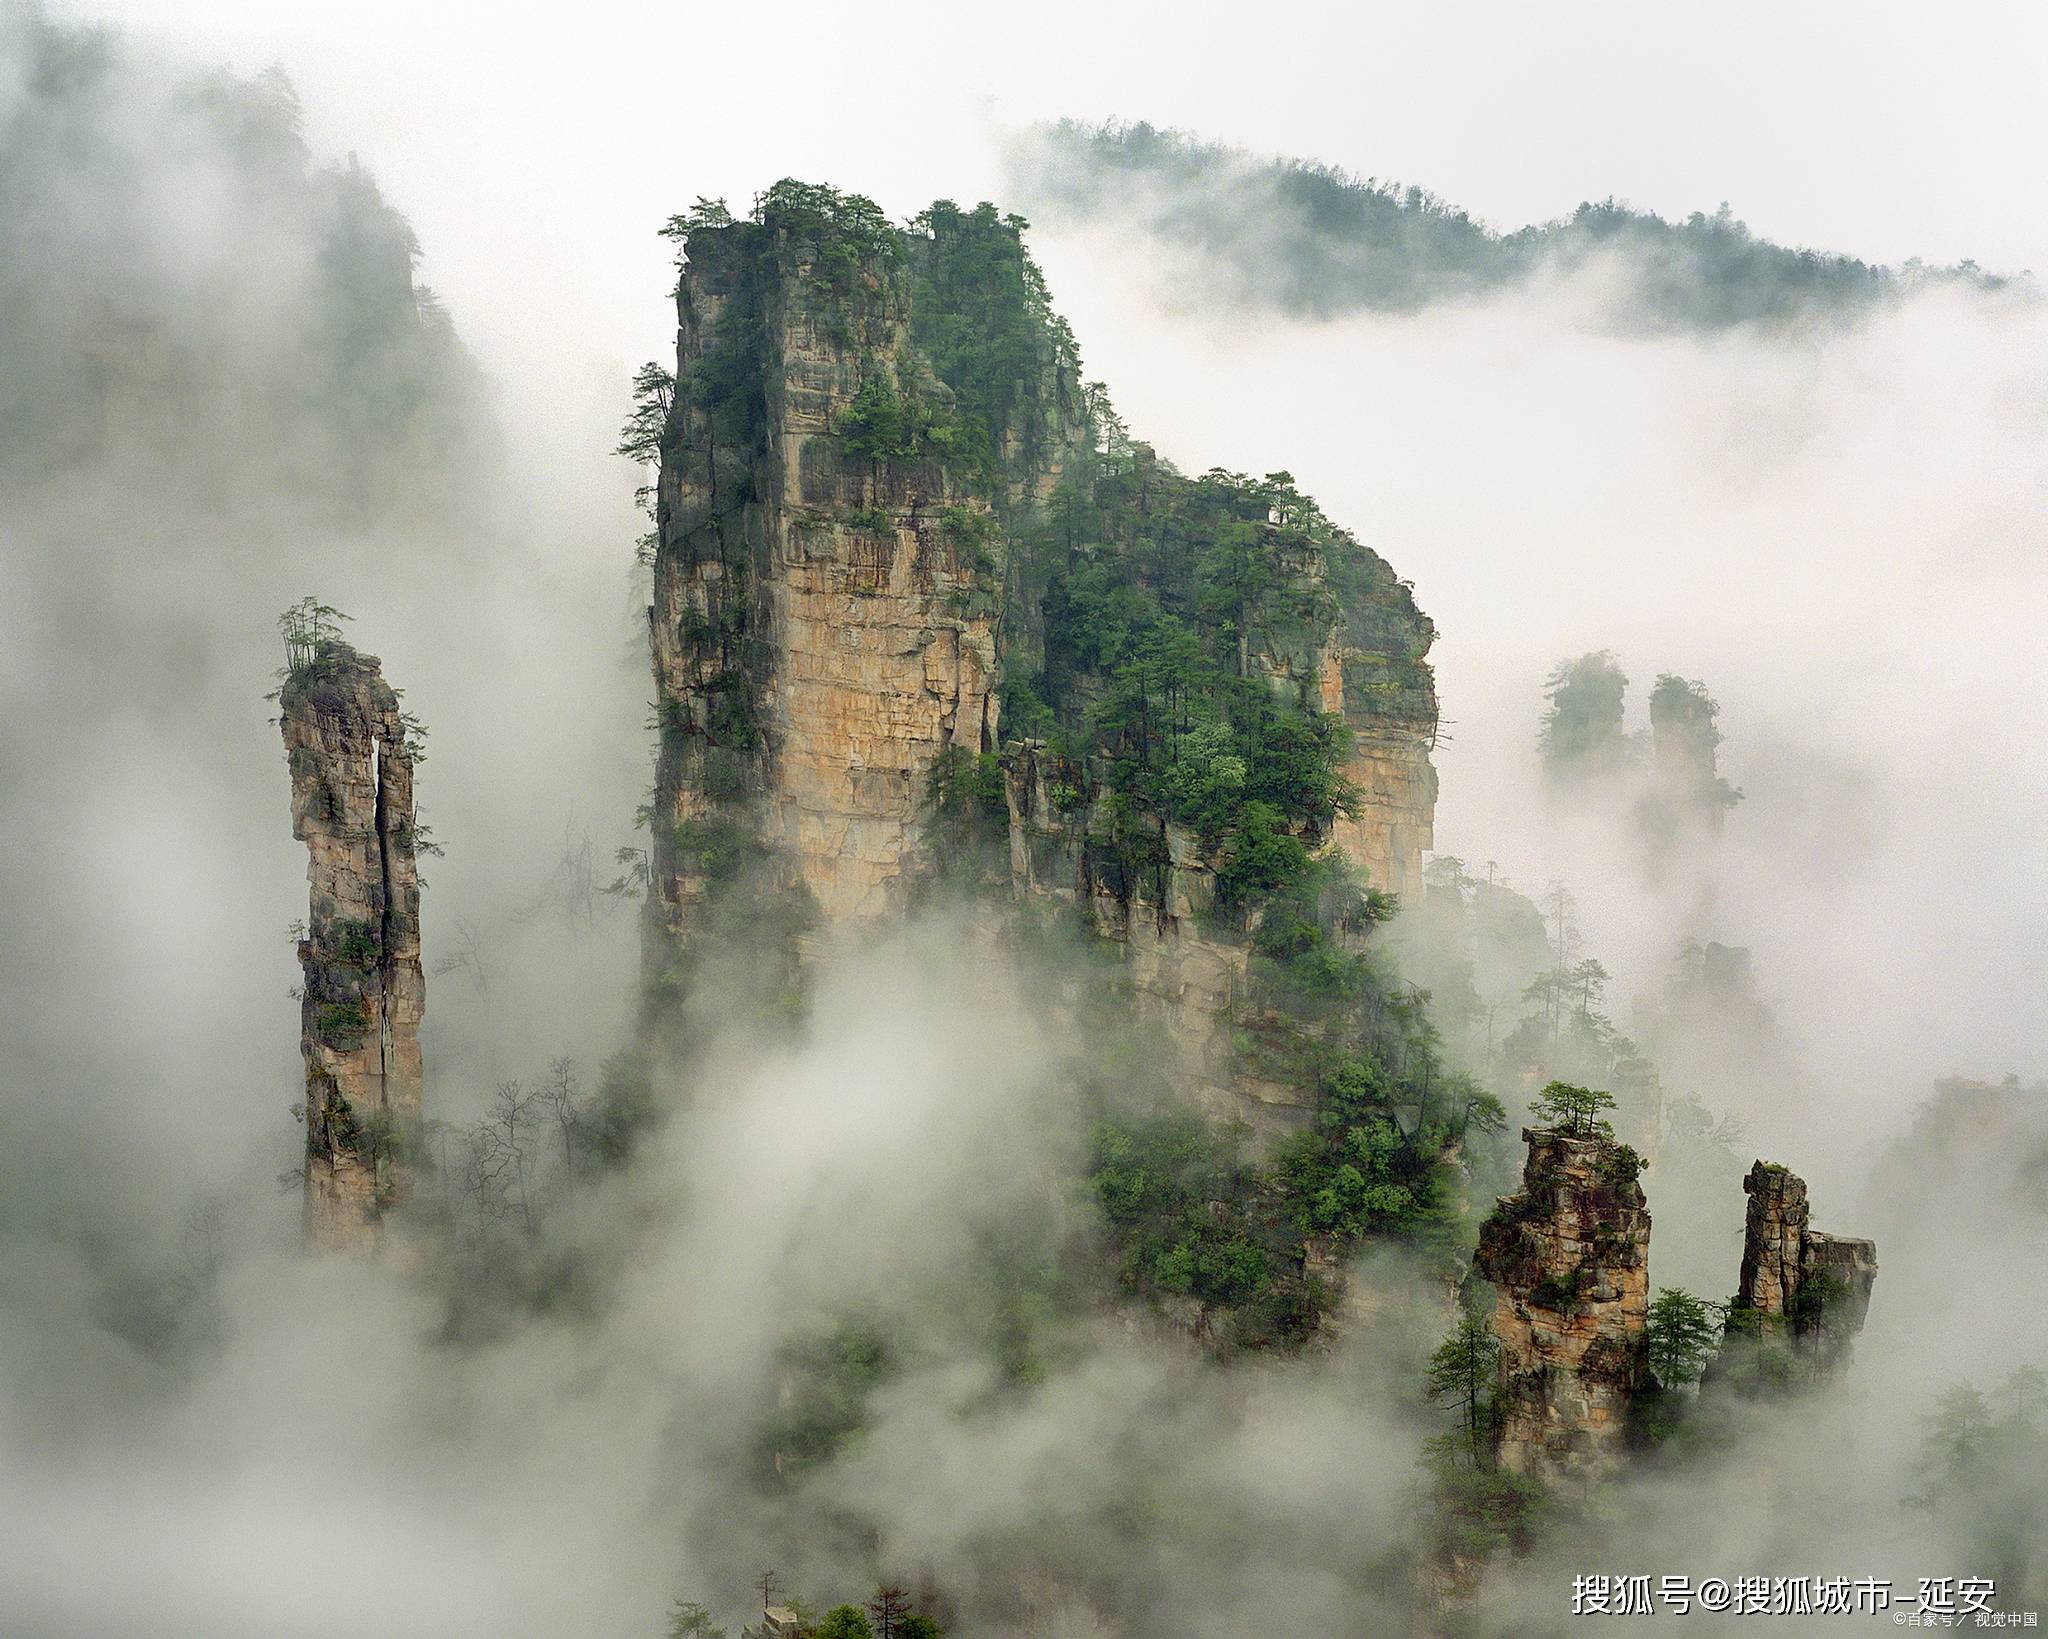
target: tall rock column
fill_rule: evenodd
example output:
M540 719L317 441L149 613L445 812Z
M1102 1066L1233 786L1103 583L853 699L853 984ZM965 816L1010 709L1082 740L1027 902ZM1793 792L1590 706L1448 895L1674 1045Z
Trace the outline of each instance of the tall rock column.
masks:
M762 221L692 232L679 286L677 394L664 436L650 628L661 736L656 775L652 902L658 926L680 932L707 884L683 826L743 822L830 918L885 910L926 806L929 772L943 750L993 751L996 737L997 530L987 504L972 494L956 464L917 444L907 419L951 402L910 344L911 277L893 230L825 225L792 208L776 208Z
M305 1217L310 1241L325 1250L374 1246L383 1213L401 1195L403 1145L420 1117L422 1064L417 1030L424 1010L412 748L396 694L382 678L379 661L332 637L288 644L289 667L278 700L292 786L292 834L308 845L310 895L305 937L298 948L303 971L302 1047L305 1069Z
M1822 1234L1810 1228L1806 1182L1781 1165L1757 1160L1743 1182L1748 1201L1739 1288L1729 1312L1728 1330L1736 1352L1726 1368L1741 1385L1773 1384L1800 1377L1828 1377L1845 1366L1851 1345L1866 1316L1877 1272L1874 1242Z
M1493 1329L1501 1347L1496 1406L1499 1461L1509 1471L1546 1477L1590 1478L1617 1467L1623 1457L1630 1402L1646 1383L1649 1215L1637 1177L1640 1162L1634 1152L1604 1136L1577 1136L1549 1127L1523 1130L1529 1149L1521 1191L1503 1198L1481 1229L1474 1268L1497 1289Z

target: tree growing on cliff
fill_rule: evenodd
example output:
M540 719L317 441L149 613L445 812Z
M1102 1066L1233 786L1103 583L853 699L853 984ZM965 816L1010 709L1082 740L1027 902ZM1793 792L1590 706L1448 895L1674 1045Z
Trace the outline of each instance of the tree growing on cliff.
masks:
M1491 1455L1494 1428L1494 1390L1500 1358L1500 1345L1485 1317L1468 1310L1430 1358L1427 1374L1428 1396L1458 1413L1461 1427L1459 1438L1473 1464L1481 1464Z
M1611 1093L1553 1080L1543 1088L1529 1108L1542 1124L1555 1127L1569 1136L1582 1138L1593 1137L1610 1139L1614 1136L1611 1124L1600 1116L1600 1112L1616 1108L1616 1102Z
M714 1625L706 1607L699 1603L677 1598L670 1615L667 1639L726 1639L727 1629Z
M285 644L288 674L297 672L317 659L321 651L341 637L340 624L352 618L308 594L280 614L278 625Z
M641 366L634 378L632 407L622 427L616 453L643 464L651 464L659 460L673 403L676 383L673 374L657 362L649 361Z
M1683 1288L1663 1288L1647 1309L1647 1333L1650 1368L1664 1388L1675 1388L1698 1381L1719 1343L1722 1331L1722 1306L1698 1298Z

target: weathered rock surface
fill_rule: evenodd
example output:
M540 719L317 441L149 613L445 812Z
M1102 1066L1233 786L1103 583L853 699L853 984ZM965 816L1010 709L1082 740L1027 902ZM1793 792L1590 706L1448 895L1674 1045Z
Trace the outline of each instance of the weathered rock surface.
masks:
M1743 1182L1748 1202L1739 1288L1731 1308L1729 1328L1740 1349L1790 1350L1813 1376L1831 1376L1846 1364L1853 1339L1864 1324L1877 1272L1874 1242L1827 1235L1810 1229L1806 1182L1781 1165L1757 1160Z
M1493 1329L1501 1348L1496 1404L1498 1457L1508 1471L1546 1478L1587 1479L1612 1471L1623 1458L1632 1399L1646 1384L1649 1217L1632 1152L1604 1137L1576 1137L1550 1127L1523 1129L1529 1148L1521 1191L1503 1198L1482 1227L1474 1268L1497 1289Z
M994 600L940 512L950 506L985 512L939 459L863 460L834 430L867 382L916 372L908 342L909 276L903 266L870 264L854 297L837 290L800 235L759 231L695 233L679 290L678 391L659 487L662 520L650 628L662 731L658 768L654 890L659 921L679 930L702 886L665 834L740 789L754 800L754 825L831 918L884 910L916 831L933 759L947 746L992 750L996 734ZM758 423L735 443L728 406L695 386L719 360L758 378Z
M331 638L295 655L278 699L292 785L292 833L308 845L310 897L305 937L298 948L303 970L302 1021L306 1116L305 1219L311 1243L327 1249L362 1249L375 1244L382 1215L403 1190L398 1158L403 1136L420 1118L422 1069L418 1029L424 1011L412 756L397 696L382 677L378 659Z
M1186 1049L1199 1094L1221 1112L1272 1130L1305 1120L1298 1093L1256 1086L1229 1066L1230 1013L1247 991L1245 941L1207 925L1214 871L1188 834L1161 827L1158 867L1135 871L1102 843L1105 815L1061 803L1074 784L1038 742L1005 736L998 708L1006 661L1042 642L1042 615L1022 588L1018 542L1086 435L1085 394L1070 345L1047 345L1030 405L991 430L1001 482L944 453L883 454L847 430L879 383L930 405L953 398L911 337L937 285L919 278L932 244L913 232L886 254L828 243L770 212L763 220L691 230L679 285L677 384L662 443L650 632L661 737L652 814L650 917L657 963L710 890L689 828L735 824L768 848L784 881L804 887L828 919L877 915L899 905L918 858L935 762L948 751L1001 758L1014 897L1070 901L1126 952L1133 989ZM1415 889L1434 816L1436 699L1424 656L1435 634L1406 587L1370 550L1342 536L1342 551L1302 550L1285 567L1325 612L1311 629L1244 634L1245 672L1344 715L1354 735L1345 769L1359 800L1331 837L1381 890ZM996 294L949 291L944 326L980 333Z

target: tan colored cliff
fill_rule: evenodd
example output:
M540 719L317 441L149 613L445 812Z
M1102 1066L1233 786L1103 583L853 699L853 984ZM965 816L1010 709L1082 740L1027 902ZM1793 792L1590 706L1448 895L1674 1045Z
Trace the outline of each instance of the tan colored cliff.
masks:
M1050 768L1044 743L1006 736L998 701L1006 660L1043 643L1014 549L1089 427L1075 359L1051 345L1030 407L993 432L1003 478L996 488L940 449L877 454L852 430L874 390L944 408L954 399L913 342L923 242L914 232L886 250L816 235L800 210L691 231L677 292L679 325L674 397L662 438L650 631L660 737L652 815L650 922L657 970L687 933L710 888L699 844L710 831L732 829L765 846L775 876L805 889L827 919L874 917L901 906L920 863L935 763L948 751L1001 758L1013 897L1066 900L1085 910L1096 933L1123 946L1133 990L1186 1054L1195 1094L1216 1113L1271 1131L1301 1125L1310 1113L1301 1090L1259 1083L1233 1061L1233 1015L1247 999L1247 944L1202 917L1213 896L1213 865L1179 826L1156 828L1157 867L1136 871L1102 845L1104 815L1060 805L1068 772ZM1424 656L1435 634L1406 587L1373 552L1333 529L1328 552L1275 517L1269 530L1314 621L1243 635L1242 666L1286 694L1343 714L1354 735L1345 768L1358 799L1330 836L1375 889L1413 891L1432 835L1436 701ZM1146 471L1157 458L1131 445Z
M305 1218L310 1242L324 1249L365 1249L375 1244L383 1214L403 1193L402 1150L420 1115L422 1068L418 1029L424 1011L412 754L397 697L382 677L377 659L331 637L296 647L278 699L292 787L292 833L308 845L309 910L299 954L303 969L302 1024L306 1115Z
M720 348L738 345L725 327L745 322L765 390L759 449L726 445L716 409L685 386L659 488L664 525L649 621L664 738L657 778L657 807L669 830L705 813L721 793L742 788L752 800L754 828L831 918L886 910L916 835L933 761L944 747L995 748L995 592L940 514L950 507L985 514L936 459L874 460L855 453L835 430L867 381L917 371L907 346L908 274L896 265L869 269L849 297L827 287L801 237L777 236L765 249L702 233L679 291L679 378L687 383ZM678 932L702 886L657 831L654 891L658 921Z
M1631 1403L1647 1381L1648 1246L1651 1227L1632 1152L1603 1136L1576 1137L1549 1127L1523 1130L1529 1149L1520 1192L1503 1198L1482 1226L1474 1267L1496 1290L1493 1331L1501 1347L1495 1411L1499 1462L1511 1472L1548 1479L1587 1480L1612 1472L1624 1459Z

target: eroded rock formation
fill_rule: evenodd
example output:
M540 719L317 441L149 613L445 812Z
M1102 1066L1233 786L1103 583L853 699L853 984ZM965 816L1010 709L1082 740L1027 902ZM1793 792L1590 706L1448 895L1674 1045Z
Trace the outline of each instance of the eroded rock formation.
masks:
M1109 798L1104 769L1002 721L1006 683L1034 677L1071 720L1108 693L1119 656L1048 656L1062 579L1100 554L1137 554L1149 520L1197 487L1127 440L1114 483L1085 476L1102 426L1073 347L1005 220L939 206L906 233L813 190L783 184L754 219L692 228L678 287L678 365L661 441L651 634L660 733L650 854L653 961L686 935L735 834L830 919L873 915L901 905L929 824L933 770L944 756L993 759L994 805L1008 808L1008 889L1015 900L1069 901L1126 951L1133 987L1189 1052L1198 1091L1220 1112L1273 1128L1306 1119L1299 1091L1258 1085L1228 1062L1229 1013L1246 992L1247 943L1203 916L1215 895L1216 838L1132 815ZM1432 627L1386 562L1292 496L1224 520L1215 504L1170 541L1178 560L1142 573L1181 577L1224 531L1274 577L1235 617L1236 672L1309 709L1341 714L1350 735L1343 768L1357 799L1326 831L1375 888L1404 893L1418 884L1435 805Z
M1783 1166L1757 1160L1744 1180L1747 1210L1740 1284L1729 1314L1729 1334L1738 1358L1729 1363L1739 1381L1759 1378L1774 1380L1795 1374L1826 1377L1840 1370L1866 1317L1877 1271L1874 1242L1827 1235L1810 1229L1806 1182Z
M1548 1478L1590 1479L1613 1469L1623 1458L1632 1399L1646 1384L1649 1216L1637 1177L1639 1162L1632 1151L1603 1136L1575 1136L1554 1128L1529 1128L1522 1132L1529 1147L1521 1190L1502 1199L1482 1227L1474 1267L1496 1290L1493 1330L1501 1348L1495 1407L1499 1461L1508 1471Z
M302 1023L306 1116L305 1215L310 1241L323 1249L360 1249L375 1243L383 1213L402 1193L401 1152L420 1115L422 1068L418 1029L424 1009L411 745L397 695L383 679L378 661L331 637L295 646L278 700L292 786L292 833L308 845L310 897L305 936L298 948L303 970Z
M877 253L852 268L819 266L816 246L799 232L740 224L694 234L679 291L678 388L660 480L661 528L650 629L660 716L654 902L663 925L680 930L704 883L673 831L741 794L751 801L751 825L829 917L883 910L914 834L933 760L945 747L994 748L997 653L991 571L971 550L987 510L942 458L871 460L849 449L841 427L864 387L917 376L921 364L909 344L910 270Z

